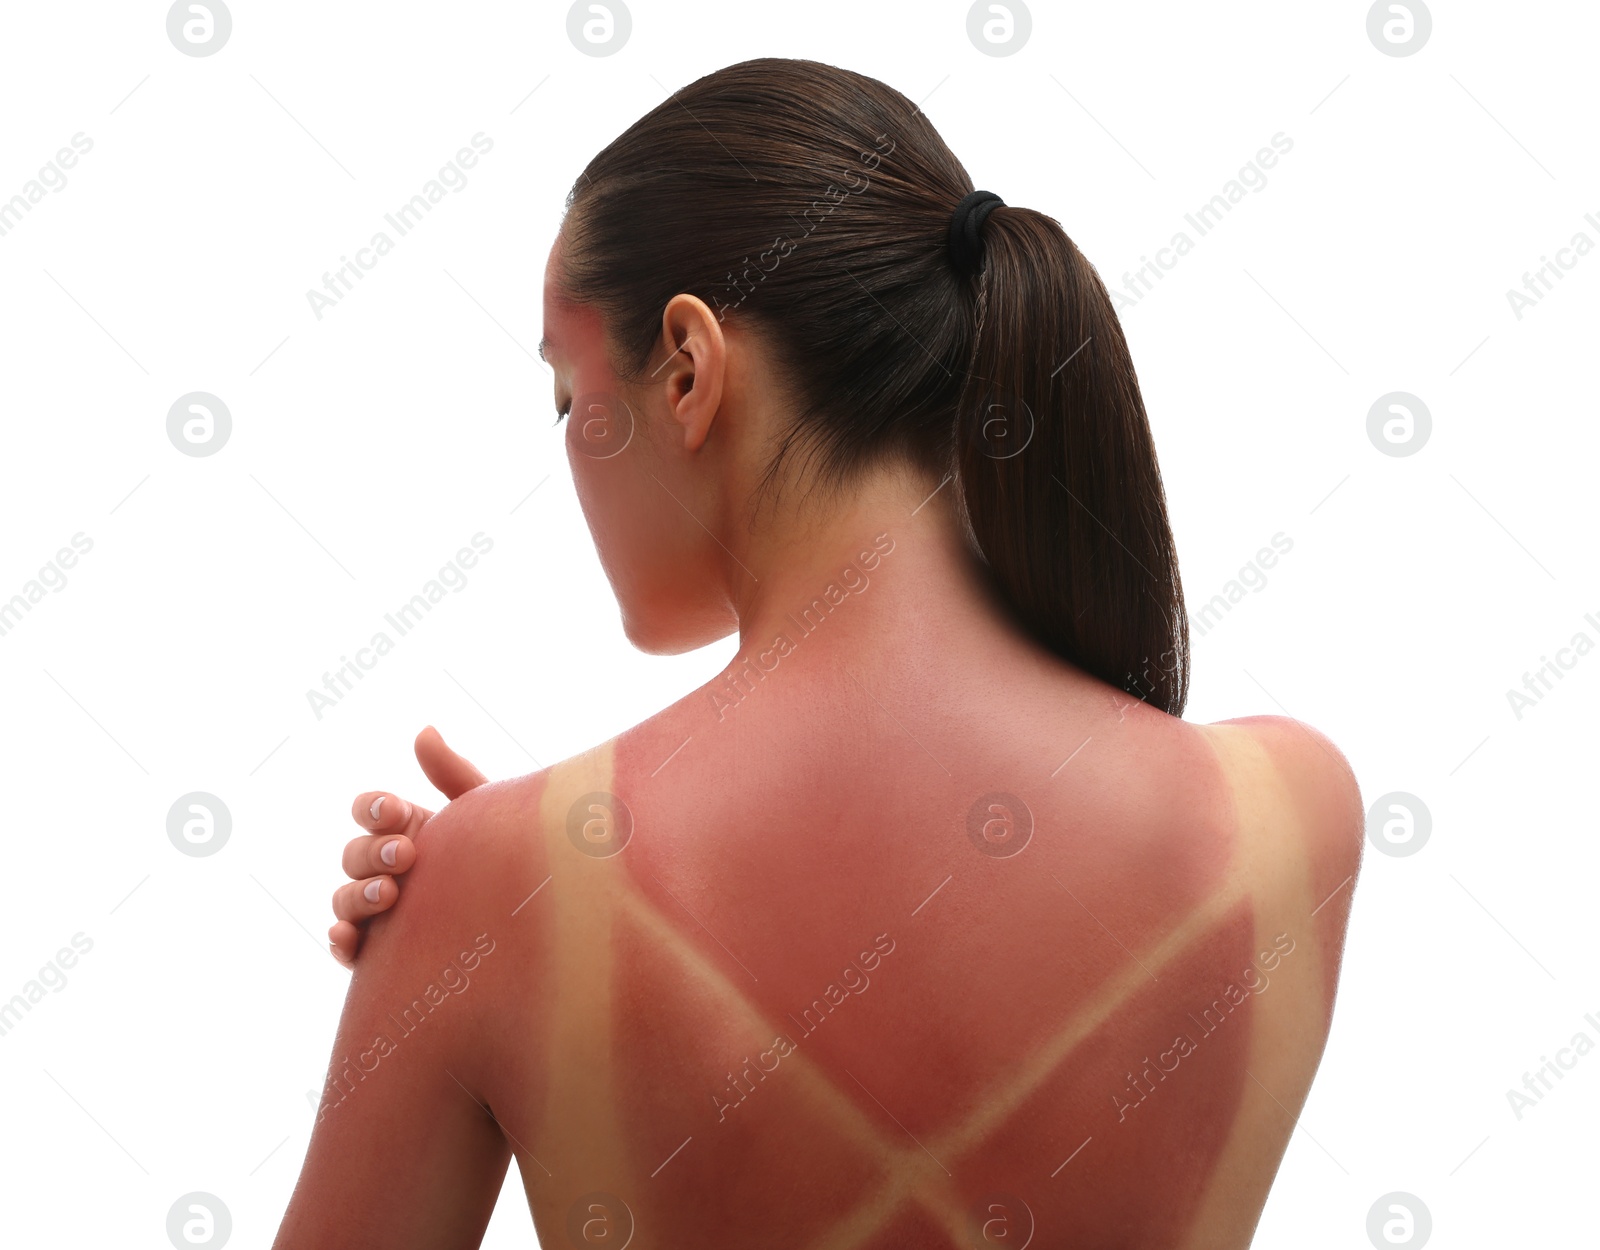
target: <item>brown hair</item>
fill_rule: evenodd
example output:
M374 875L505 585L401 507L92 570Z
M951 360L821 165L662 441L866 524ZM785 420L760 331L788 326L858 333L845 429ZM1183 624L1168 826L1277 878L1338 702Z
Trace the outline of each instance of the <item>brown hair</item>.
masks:
M1054 219L1026 207L997 206L983 224L982 268L959 273L946 248L952 210L973 185L966 171L918 108L901 93L869 77L809 60L761 58L727 67L690 83L633 124L590 162L569 193L562 254L562 290L601 314L622 379L646 375L666 303L683 291L760 332L796 410L762 486L795 454L815 482L840 487L861 467L899 456L936 474L956 474L972 537L995 586L1027 630L1054 654L1171 714L1182 714L1188 683L1188 630L1164 493L1137 379L1113 305L1099 276Z

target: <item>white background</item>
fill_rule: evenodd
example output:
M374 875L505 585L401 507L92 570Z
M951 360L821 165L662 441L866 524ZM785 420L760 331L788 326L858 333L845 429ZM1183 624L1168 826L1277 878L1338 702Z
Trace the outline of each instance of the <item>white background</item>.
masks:
M1427 46L1403 58L1376 50L1362 4L1035 5L1032 38L1012 56L982 55L967 36L964 4L635 4L629 43L608 58L577 51L561 4L347 5L235 2L228 44L205 58L175 51L161 4L6 5L0 30L0 202L19 192L80 131L94 146L0 241L0 601L18 592L79 531L94 547L0 642L6 814L0 1000L20 991L78 932L94 947L0 1042L0 1222L7 1244L165 1247L167 1209L190 1190L222 1198L239 1248L269 1245L302 1157L346 980L323 940L353 794L371 786L433 799L409 754L412 735L431 722L494 777L528 772L612 736L712 675L733 655L733 640L678 659L645 658L626 644L573 494L538 342L541 275L565 193L585 162L637 117L698 75L757 54L812 57L878 76L923 105L980 186L1056 217L1115 287L1281 131L1293 150L1124 317L1159 447L1192 610L1217 593L1280 531L1292 551L1196 645L1191 720L1287 711L1328 733L1351 759L1367 801L1406 791L1431 812L1432 838L1413 856L1366 854L1329 1050L1261 1223L1257 1246L1365 1247L1368 1209L1391 1190L1423 1199L1439 1246L1589 1243L1600 1055L1587 1056L1519 1120L1506 1093L1581 1030L1600 1043L1593 904L1596 653L1518 718L1505 694L1581 631L1600 643L1600 588L1593 553L1600 222L1592 75L1600 11L1588 4L1436 4ZM495 545L455 592L319 720L305 697L479 530ZM479 131L494 147L450 196L319 321L305 297ZM192 390L225 400L233 433L213 457L179 455L165 433L168 407ZM1414 456L1383 455L1367 437L1368 408L1393 390L1416 394L1432 413L1432 436ZM167 809L190 790L222 798L233 833L214 856L180 855L166 834ZM1597 247L1519 319L1505 294L1581 231ZM514 1168L486 1245L532 1245L531 1223Z

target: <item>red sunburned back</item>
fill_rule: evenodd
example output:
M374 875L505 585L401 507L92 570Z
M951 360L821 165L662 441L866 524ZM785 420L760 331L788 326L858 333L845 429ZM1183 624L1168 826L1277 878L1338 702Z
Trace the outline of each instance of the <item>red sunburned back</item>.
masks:
M1021 1246L1164 1247L1246 1243L1325 1039L1344 905L1313 911L1337 873L1299 825L1272 752L1254 730L1199 730L1086 679L996 673L841 672L797 654L782 681L758 681L735 703L703 691L609 744L542 776L537 800L544 828L536 968L529 971L526 1062L542 1069L510 1080L495 1114L514 1136L543 1244L662 1246Z

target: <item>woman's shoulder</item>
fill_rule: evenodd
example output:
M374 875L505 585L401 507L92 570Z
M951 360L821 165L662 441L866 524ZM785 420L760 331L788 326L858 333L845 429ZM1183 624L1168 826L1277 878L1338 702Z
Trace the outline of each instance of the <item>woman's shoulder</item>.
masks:
M1246 743L1263 753L1293 783L1323 790L1323 798L1344 798L1360 809L1359 787L1349 760L1325 734L1305 722L1288 716L1256 715L1229 719L1196 726L1225 751Z
M1215 751L1231 787L1241 829L1256 829L1262 837L1282 842L1287 834L1320 871L1316 874L1320 882L1354 875L1360 862L1365 820L1359 784L1348 759L1326 735L1304 722L1287 716L1263 715L1229 719L1197 727Z
M623 774L631 771L619 757L619 738L613 738L532 773L484 784L466 792L437 812L417 834L417 864L407 876L405 911L439 913L442 918L467 909L479 916L501 915L507 922L537 908L533 901L556 874L565 878L575 865L608 858L623 848L632 834L632 810L625 796L634 788Z
M1262 753L1289 784L1322 800L1347 809L1345 815L1361 812L1359 784L1347 757L1324 733L1303 721L1288 716L1256 715L1223 720L1197 727L1226 751L1246 742Z
M400 904L370 921L368 949L382 951L395 946L423 952L457 937L466 928L492 926L491 936L504 929L516 902L534 889L545 874L542 838L530 836L538 827L539 796L545 788L548 769L523 776L487 783L467 791L436 811L416 833L417 861L405 877Z

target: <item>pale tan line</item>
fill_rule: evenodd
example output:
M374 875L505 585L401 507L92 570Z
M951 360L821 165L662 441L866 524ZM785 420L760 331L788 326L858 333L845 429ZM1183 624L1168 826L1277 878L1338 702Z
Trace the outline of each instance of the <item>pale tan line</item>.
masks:
M959 1238L963 1228L963 1214L954 1208L949 1195L938 1191L928 1196L915 1193L916 1186L904 1181L905 1175L932 1172L918 1147L903 1146L887 1137L850 1097L801 1050L801 1041L791 1038L795 1049L782 1061L785 1067L793 1063L814 1104L826 1110L854 1143L879 1159L889 1183L885 1189L895 1208L909 1198L924 1207ZM632 890L618 891L623 914L643 928L662 947L675 955L683 968L725 1001L741 1017L740 1022L754 1031L790 1036L786 1028L777 1028L737 986L646 899ZM883 1212L883 1220L893 1213L892 1208ZM828 1236L837 1236L838 1225ZM875 1207L866 1216L878 1214Z
M1293 1126L1306 1134L1340 1169L1348 1177L1350 1173L1300 1122L1300 1117L1291 1112L1270 1090L1255 1077L1254 1073L1247 1068L1245 1073L1293 1122Z
M676 956L684 968L719 996L739 1014L739 1023L755 1032L791 1036L787 1027L778 1027L694 945L647 900L630 890L619 891L619 900L626 915L645 929L651 938ZM889 1142L874 1123L805 1054L800 1042L792 1038L795 1050L781 1061L785 1069L793 1063L808 1089L818 1094L821 1101L859 1145L897 1155L915 1153L912 1148Z
M565 832L571 802L584 793L611 790L615 773L613 741L552 767L538 809L549 863L557 864L561 855L569 857L562 884L533 915L548 928L550 944L546 967L550 985L547 1093L535 1142L559 1143L564 1175L558 1186L581 1184L594 1189L618 1188L629 1173L612 1052L615 1031L611 1008L615 968L613 932L616 921L604 861L574 854Z
M856 1244L876 1230L908 1200L921 1204L959 1235L963 1225L941 1184L931 1193L921 1191L931 1171L917 1150L887 1141L875 1125L794 1042L802 1082L857 1144L881 1155L888 1175L879 1193L836 1224L817 1244L841 1247ZM936 1143L943 1153L962 1154L1010 1115L1042 1084L1067 1056L1129 998L1142 989L1147 970L1136 958L1134 966L1112 979L1000 1093L991 1098L963 1125ZM677 957L683 966L737 1011L746 1026L786 1036L725 975L643 896L624 888L616 897L626 915ZM1248 893L1237 879L1217 892L1147 953L1146 962L1160 968L1181 953Z
M1081 1042L1088 1038L1124 1002L1143 988L1144 968L1137 963L1106 983L1099 994L1057 1034L1004 1090L985 1100L976 1113L946 1137L934 1140L939 1157L958 1158L1012 1114L1038 1088ZM1148 961L1159 968L1179 955L1249 893L1236 878L1205 901L1147 954ZM854 1236L834 1244L841 1250L876 1232L906 1197L927 1202L927 1196L919 1193L899 1175L892 1179L878 1195L841 1221L836 1230L850 1223ZM882 1218L873 1223L862 1217L868 1204Z
M1082 1041L1108 1020L1116 1008L1144 988L1145 966L1139 960L1101 987L1101 991L1023 1069L1004 1092L985 1099L982 1108L951 1135L938 1141L947 1157L960 1154L1017 1110ZM1222 887L1154 947L1145 959L1157 969L1173 961L1249 894L1242 881L1236 879Z
M970 1235L965 1212L961 1210L949 1189L949 1181L935 1173L919 1159L915 1159L931 1186L931 1192L917 1192L914 1185L898 1179L880 1189L878 1195L827 1230L811 1243L815 1250L849 1250L883 1228L906 1203L916 1203L931 1214L951 1236L953 1246L967 1246Z

